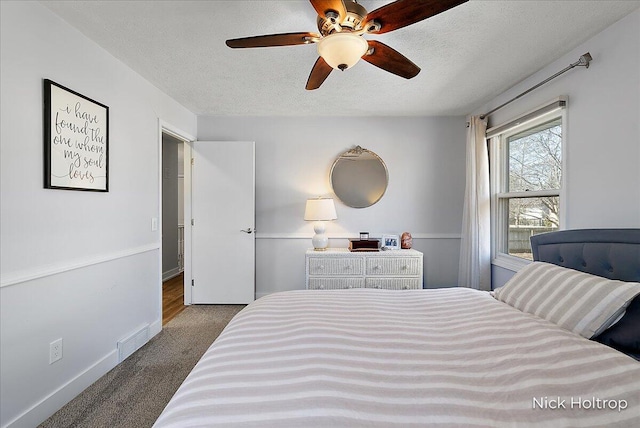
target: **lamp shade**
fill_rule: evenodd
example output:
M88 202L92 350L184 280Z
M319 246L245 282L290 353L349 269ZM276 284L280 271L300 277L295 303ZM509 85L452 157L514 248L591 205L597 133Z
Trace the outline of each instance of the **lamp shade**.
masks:
M333 198L317 198L307 200L305 209L304 220L315 221L325 221L337 219L337 215Z
M351 67L356 64L361 57L368 51L368 42L361 36L347 32L341 32L328 35L320 40L317 44L317 49L319 54L332 68L343 70Z

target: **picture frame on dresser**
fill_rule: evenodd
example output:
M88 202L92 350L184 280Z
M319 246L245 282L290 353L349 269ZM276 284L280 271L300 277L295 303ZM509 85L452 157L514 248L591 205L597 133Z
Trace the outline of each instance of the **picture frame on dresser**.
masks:
M400 248L400 240L399 235L383 235L382 238L382 245L383 249L392 250L396 250Z

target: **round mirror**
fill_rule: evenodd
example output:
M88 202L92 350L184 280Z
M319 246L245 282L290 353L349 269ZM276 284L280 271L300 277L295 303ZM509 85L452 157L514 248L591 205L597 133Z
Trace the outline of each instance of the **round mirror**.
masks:
M331 169L330 176L331 185L335 194L345 205L355 208L363 208L371 206L380 200L386 191L388 180L388 172L385 164L379 156L375 153L358 146L338 156Z

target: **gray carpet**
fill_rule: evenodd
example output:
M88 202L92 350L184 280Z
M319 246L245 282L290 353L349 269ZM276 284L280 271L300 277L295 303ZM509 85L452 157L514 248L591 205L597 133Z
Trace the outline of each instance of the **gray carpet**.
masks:
M138 428L151 427L179 386L198 360L235 314L242 309L245 305L194 305L187 308L164 326L162 331L140 349L93 384L39 426L45 428L79 427Z

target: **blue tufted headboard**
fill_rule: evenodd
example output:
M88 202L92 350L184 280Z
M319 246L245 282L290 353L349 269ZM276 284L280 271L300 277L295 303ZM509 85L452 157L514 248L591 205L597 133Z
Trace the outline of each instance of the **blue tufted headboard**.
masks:
M632 282L640 282L640 229L583 229L579 230L568 230L535 235L530 238L535 261L546 262L611 279ZM625 353L640 361L640 295L637 295L626 309L624 316L611 327L592 339Z
M640 229L575 229L547 233L531 236L531 243L534 260L546 262L611 279L640 282Z

